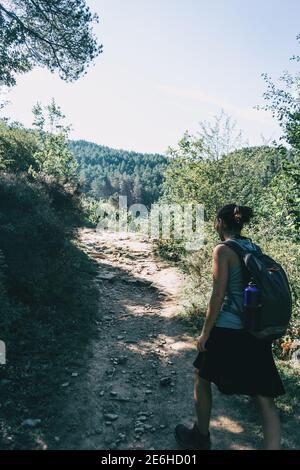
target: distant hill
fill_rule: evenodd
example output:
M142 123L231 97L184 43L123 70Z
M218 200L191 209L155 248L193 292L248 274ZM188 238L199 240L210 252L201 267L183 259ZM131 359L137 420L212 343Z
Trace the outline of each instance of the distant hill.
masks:
M113 149L108 147L82 140L69 141L69 146L74 155L78 164L78 172L79 178L83 186L84 192L96 198L105 198L109 199L114 198L118 195L123 195L127 196L129 205L136 203L142 203L149 206L158 199L161 194L164 170L168 164L168 158L159 154L146 154L130 151Z

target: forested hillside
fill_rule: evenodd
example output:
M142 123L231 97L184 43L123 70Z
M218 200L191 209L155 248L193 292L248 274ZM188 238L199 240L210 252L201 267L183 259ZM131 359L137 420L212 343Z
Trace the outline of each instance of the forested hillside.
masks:
M167 158L162 155L156 154L146 154L123 150L118 150L107 147L82 140L70 141L69 146L78 164L78 176L84 192L88 195L98 199L102 198L111 200L119 194L127 196L129 205L136 203L142 203L149 207L160 196L162 191L163 173L167 165Z

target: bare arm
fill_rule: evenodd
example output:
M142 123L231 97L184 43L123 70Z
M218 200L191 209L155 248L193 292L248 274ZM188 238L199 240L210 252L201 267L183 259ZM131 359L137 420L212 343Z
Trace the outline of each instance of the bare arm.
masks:
M205 350L205 343L209 336L210 332L219 313L225 294L228 278L228 254L227 247L219 245L213 250L213 265L212 269L213 273L213 288L209 303L205 320L201 334L198 340L198 349Z

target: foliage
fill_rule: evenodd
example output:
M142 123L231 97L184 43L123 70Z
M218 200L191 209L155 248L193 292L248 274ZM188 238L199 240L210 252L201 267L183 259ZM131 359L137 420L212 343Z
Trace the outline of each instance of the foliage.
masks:
M192 135L186 130L176 149L169 147L167 152L170 157L179 157L185 159L198 161L203 160L215 161L220 159L231 152L246 145L241 130L237 130L237 122L235 121L222 110L219 114L215 115L212 122L208 121L203 121L199 122L200 130L196 132L196 135Z
M1 247L0 270L0 294L2 307L1 324L1 331L14 331L10 328L17 321L28 319L35 319L40 322L45 318L70 315L75 319L77 315L82 315L82 303L84 299L84 289L81 270L82 260L81 255L74 243L77 235L77 227L82 225L82 213L78 198L52 178L30 180L25 174L17 176L10 174L0 176L0 219L1 223L0 242Z
M86 67L102 50L102 46L98 46L91 29L94 22L98 22L98 16L91 13L84 0L16 0L12 2L8 0L1 0L0 5L0 84L9 86L16 85L16 74L28 72L36 65L46 67L51 71L58 71L63 80L76 80L84 71Z
M91 226L96 226L97 223L99 218L99 207L102 201L98 201L98 200L92 197L84 195L82 195L81 199L81 203L85 216L87 225L91 224Z
M212 283L212 252L214 247L219 241L216 233L213 228L213 221L207 221L205 225L204 241L203 248L194 252L186 252L181 244L172 242L159 242L156 251L164 258L169 259L169 253L172 254L173 259L178 260L183 270L189 274L191 281L185 292L185 307L183 312L181 312L181 317L190 324L194 325L199 329L202 324L206 311L209 298L211 293ZM270 237L262 222L259 219L244 231L244 235L248 236L258 243L267 254L277 260L284 268L288 276L292 292L293 302L293 313L289 328L284 339L274 342L274 350L279 358L284 359L288 358L288 350L282 347L283 341L292 344L293 340L299 338L300 334L300 319L299 315L300 307L300 290L299 286L300 268L300 245L288 239L279 239L275 237Z
M40 321L52 311L65 315L72 310L76 315L83 298L83 290L75 283L80 283L80 274L77 269L80 264L80 252L76 249L77 227L81 226L85 220L81 197L78 187L75 170L75 162L67 144L68 127L63 124L64 115L54 101L46 109L46 113L39 104L34 108L36 131L24 129L19 123L9 123L8 119L0 122L0 150L2 173L0 179L0 221L1 225L0 240L1 249L0 272L0 294L3 308L1 320L2 331L11 331L11 325L25 318L36 318Z
M290 153L283 149L285 156L282 160L280 169L275 175L270 184L263 190L263 196L259 202L259 209L261 218L265 220L265 228L269 236L275 236L279 239L289 239L299 244L300 237L300 153Z
M275 343L274 348L278 357L286 358L286 348L281 344L290 344L300 335L299 310L300 306L299 277L300 272L299 225L299 152L295 149L288 149L282 145L240 148L218 159L207 159L203 140L185 134L184 138L179 141L178 148L172 150L172 159L165 172L164 193L161 201L180 204L194 202L205 205L205 243L201 249L190 254L183 252L182 245L169 241L169 247L174 257L178 256L181 264L191 274L192 282L186 293L187 302L182 317L200 328L205 313L211 289L211 256L213 248L218 241L213 229L214 218L219 207L232 202L253 207L256 214L246 233L271 256L283 265L289 277L293 296L293 315L284 343L280 340ZM157 250L165 256L169 252L165 242L159 242Z
M38 102L33 109L34 120L33 124L36 129L36 133L38 148L34 154L34 158L38 167L37 173L33 168L31 174L39 173L53 176L57 178L62 178L66 181L75 181L76 169L76 162L71 152L68 147L68 135L70 127L63 124L65 117L59 106L57 106L54 100L44 109Z
M219 207L233 200L240 204L257 205L257 199L265 197L265 188L270 182L280 167L281 163L281 156L275 148L263 146L264 147L250 147L237 150L225 156L220 160L216 161L198 160L178 157L174 156L165 173L164 191L163 200L180 203L187 202L195 202L204 204L206 220L212 219Z
M300 75L299 73L294 76L287 72L285 72L279 79L279 85L275 84L269 75L263 73L263 77L267 85L267 89L264 95L266 103L262 109L269 110L278 121L283 130L283 138L295 149L300 150L300 79Z
M127 197L129 205L136 203L142 203L149 207L161 194L163 177L162 173L167 165L167 158L158 154L141 154L141 153L118 150L88 142L80 140L78 141L70 141L69 146L78 164L78 176L84 192L89 196L98 199L102 198L107 199L115 199L119 194Z
M9 123L2 119L0 122L0 170L10 171L16 173L27 171L31 167L37 171L37 164L34 155L38 148L37 142L35 136L18 123Z

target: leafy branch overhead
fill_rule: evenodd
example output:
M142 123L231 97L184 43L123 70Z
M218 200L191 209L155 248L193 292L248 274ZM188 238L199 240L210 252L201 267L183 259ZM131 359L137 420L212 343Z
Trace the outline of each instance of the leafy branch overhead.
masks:
M35 66L47 67L52 72L57 71L62 79L68 81L74 81L84 74L87 66L102 52L102 45L98 45L92 30L93 24L98 22L98 16L92 13L86 4L85 0L16 0L12 2L8 0L2 0L0 4L0 85L13 86L16 82L16 75L30 71Z

